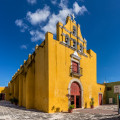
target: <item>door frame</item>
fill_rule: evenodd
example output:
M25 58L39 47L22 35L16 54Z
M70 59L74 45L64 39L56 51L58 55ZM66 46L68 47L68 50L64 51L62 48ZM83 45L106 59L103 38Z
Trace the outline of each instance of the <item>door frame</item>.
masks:
M98 106L100 106L99 103L99 94L101 94L102 96L102 104L103 106L103 93L99 92L98 95Z
M71 95L71 86L73 82L77 82L79 84L81 91L81 96L80 94L81 98L81 108L85 108L83 107L84 105L83 101L84 103L83 98L83 87L79 79L73 79L69 82L68 89L68 95ZM70 100L68 98L68 108L70 104Z

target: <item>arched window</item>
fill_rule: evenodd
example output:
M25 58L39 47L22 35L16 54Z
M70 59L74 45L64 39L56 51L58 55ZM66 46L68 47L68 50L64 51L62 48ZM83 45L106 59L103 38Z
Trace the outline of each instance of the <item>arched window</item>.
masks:
M75 35L77 35L77 30L75 26L73 26L73 35L77 36Z
M69 45L70 45L70 40L69 35L66 34L65 39L65 43Z
M76 40L73 40L73 46L76 50L77 48L77 44Z
M80 52L83 53L83 46L84 45L80 44Z

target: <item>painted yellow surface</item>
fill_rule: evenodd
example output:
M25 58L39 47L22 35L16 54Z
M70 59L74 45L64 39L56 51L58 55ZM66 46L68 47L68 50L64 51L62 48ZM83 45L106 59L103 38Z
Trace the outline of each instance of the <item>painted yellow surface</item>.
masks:
M94 102L95 102L94 106L98 106L99 105L98 100L98 93L100 93L104 94L105 90L105 87L106 86L97 84L96 77L97 72L96 65L96 53L91 50L88 50L84 49L84 53L88 56L86 57L82 55L78 54L81 59L80 62L80 67L83 68L83 76L82 76L79 78L72 77L68 74L70 74L70 70L71 60L70 55L74 53L74 50L70 49L70 48L60 44L60 41L64 41L66 39L60 34L64 33L67 34L72 37L70 38L76 39L76 41L81 43L81 41L79 40L70 33L69 33L64 29L58 26L62 26L63 26L62 23L58 23L57 27L58 27L57 30L58 30L57 35L58 40L49 39L48 43L49 47L49 65L49 108L49 112L62 111L67 111L68 109L68 98L67 96L68 92L68 88L69 82L73 79L79 79L80 83L81 82L83 89L83 100L82 107L85 108L85 107L89 108L90 106L91 97L92 98L94 98ZM81 34L79 25L74 24L72 20L68 20L70 19L68 16L67 21L68 21L66 25L64 27L68 30L71 31L72 31L73 24L76 27L78 31L77 36L81 38L84 42L82 45L86 46L84 43L86 42L85 39L83 39ZM51 33L51 38L53 38L52 34ZM101 91L100 89L101 87Z
M8 102L9 98L9 88L7 87L0 87L0 93L5 93L5 100L7 100Z
M69 17L67 17L66 21L66 25L61 24L63 23L58 22L57 27L57 40L53 39L53 34L49 32L47 32L45 36L45 40L41 45L37 46L36 45L35 52L31 55L29 55L28 60L23 62L25 63L20 67L20 69L15 74L9 84L8 87L9 93L12 95L8 97L10 98L15 97L19 100L19 106L23 106L27 108L28 109L34 108L45 112L52 113L56 112L67 111L69 106L69 102L70 89L69 87L71 83L71 81L79 81L81 89L82 101L82 108L89 108L90 106L90 102L91 98L95 98L94 99L95 104L94 105L95 107L99 105L99 103L98 99L99 93L103 93L103 97L105 100L105 96L104 94L105 90L105 86L103 85L97 84L97 70L96 65L97 65L96 61L97 57L95 52L91 50L87 50L87 42L82 36L80 28L80 25L78 24ZM82 58L80 60L80 66L83 70L83 75L79 77L77 76L73 76L70 74L71 58L72 60L71 55L75 54L75 50L77 52L78 58ZM65 44L65 35L67 34L71 40L69 46ZM75 35L71 32L73 32L73 26L75 26L77 30L77 34ZM74 43L75 39L77 43L77 50L73 47ZM83 53L80 52L80 43L83 47Z
M6 87L0 87L0 93L2 93L5 88Z

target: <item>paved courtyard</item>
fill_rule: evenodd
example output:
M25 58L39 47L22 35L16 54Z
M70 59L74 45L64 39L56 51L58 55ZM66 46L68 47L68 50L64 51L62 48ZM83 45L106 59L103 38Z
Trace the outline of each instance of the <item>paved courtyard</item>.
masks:
M120 115L118 115L117 110L117 106L115 105L105 105L98 107L94 109L79 109L73 111L75 112L71 113L58 113L50 114L37 111L33 110L26 110L25 108L16 106L12 104L9 103L11 102L1 101L0 102L0 120L120 120Z

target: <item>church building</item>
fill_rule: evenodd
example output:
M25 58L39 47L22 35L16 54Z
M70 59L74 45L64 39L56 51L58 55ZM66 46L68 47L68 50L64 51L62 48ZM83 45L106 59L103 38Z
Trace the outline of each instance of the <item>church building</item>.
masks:
M47 32L45 36L45 40L40 45L36 45L35 50L33 54L29 54L27 61L24 61L24 64L20 66L18 70L12 78L8 85L8 94L10 94L9 98L16 97L19 101L19 106L23 106L29 109L36 109L44 112L51 113L58 112L67 111L70 105L74 104L75 108L90 108L91 97L94 101L94 107L104 104L105 100L104 91L105 93L105 85L97 84L97 56L95 52L91 50L92 49L87 50L87 40L82 37L80 25L75 23L77 22L68 15L66 19L66 24L64 25L60 22L57 23L56 28L56 41L53 37L53 33Z

